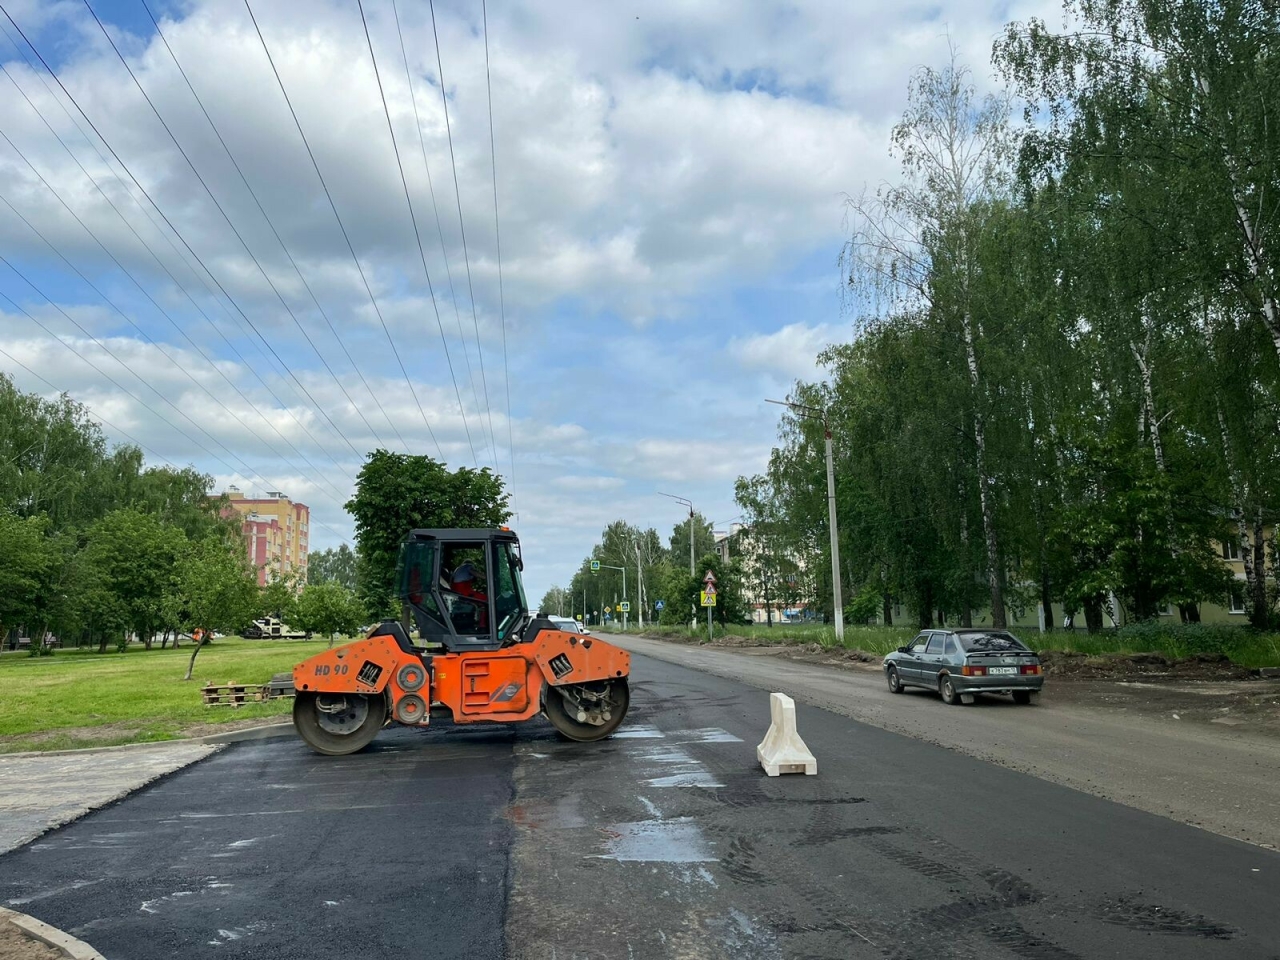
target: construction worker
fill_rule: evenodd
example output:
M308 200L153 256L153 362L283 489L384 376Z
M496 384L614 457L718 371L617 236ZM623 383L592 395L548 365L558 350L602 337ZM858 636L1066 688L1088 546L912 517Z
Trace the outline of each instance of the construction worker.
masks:
M487 596L477 576L475 568L469 560L456 567L451 576L450 588L453 592L476 602L478 613L478 624L480 631L487 630Z

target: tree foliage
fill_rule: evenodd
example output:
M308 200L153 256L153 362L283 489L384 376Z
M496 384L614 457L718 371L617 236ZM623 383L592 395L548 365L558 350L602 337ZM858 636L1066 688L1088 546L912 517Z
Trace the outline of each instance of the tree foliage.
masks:
M355 520L357 547L357 590L371 616L392 613L393 580L399 547L407 532L423 528L478 528L499 526L509 519L508 497L501 478L486 468L477 471L463 466L454 471L430 457L393 453L380 449L370 454L358 475L355 494L345 507Z
M996 47L996 63L1028 109L1021 129L1011 126L1002 96L978 100L961 66L919 72L891 147L902 161L901 179L852 205L854 231L845 258L855 339L823 352L826 381L796 384L792 399L824 412L834 436L843 587L859 620L879 596L882 618L903 601L917 623L991 621L1045 607L1051 627L1054 603L1097 630L1110 615L1145 621L1170 608L1195 621L1204 602L1225 603L1233 574L1221 561L1224 544L1243 558L1246 607L1256 627L1276 623L1275 524L1280 512L1280 313L1273 236L1280 211L1280 131L1266 116L1280 88L1280 14L1274 4L1189 0L1074 0L1066 5L1074 32L1055 32L1040 22L1011 25ZM786 413L766 472L738 481L737 498L749 521L750 579L763 594L774 591L781 559L794 556L813 577L812 602L830 610L822 423Z

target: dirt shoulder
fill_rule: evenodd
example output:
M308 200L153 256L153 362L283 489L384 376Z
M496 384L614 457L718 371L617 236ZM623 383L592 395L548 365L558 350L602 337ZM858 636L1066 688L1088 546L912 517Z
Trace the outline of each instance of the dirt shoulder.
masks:
M1047 651L1041 654L1048 680L1044 698L1060 704L1083 707L1117 716L1147 717L1190 724L1213 724L1217 727L1280 738L1280 678L1262 679L1223 656L1199 655L1175 660L1153 653L1093 655ZM824 647L818 644L760 645L744 637L728 635L709 644L655 636L649 638L679 645L729 649L740 654L783 659L879 675L883 657L865 651Z

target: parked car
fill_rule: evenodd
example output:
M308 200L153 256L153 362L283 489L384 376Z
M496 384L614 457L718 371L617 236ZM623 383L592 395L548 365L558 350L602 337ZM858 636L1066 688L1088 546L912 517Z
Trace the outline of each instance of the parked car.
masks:
M565 632L574 633L584 633L588 632L574 619L550 614L547 618L559 629Z
M947 704L972 703L975 695L992 693L1009 694L1017 704L1030 704L1032 694L1040 692L1044 682L1042 667L1037 655L1009 632L987 628L941 629L923 631L909 644L886 656L883 665L890 692L898 694L908 687L918 687L937 691Z

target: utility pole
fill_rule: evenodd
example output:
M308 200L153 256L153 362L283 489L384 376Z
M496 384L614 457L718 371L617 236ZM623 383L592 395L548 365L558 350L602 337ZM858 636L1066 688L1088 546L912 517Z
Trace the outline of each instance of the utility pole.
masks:
M694 549L694 521L695 515L692 501L686 498L659 492L663 496L675 500L689 509L690 568L690 577L696 576ZM691 611L692 615L691 624L696 623L697 610L695 606Z
M837 517L834 479L832 435L829 423L824 412L812 407L790 401L767 400L766 402L786 406L802 419L818 420L823 424L824 432L828 502L830 543L831 551L835 633L837 641L843 643L844 632L842 590L839 554Z
M623 581L622 600L627 602L627 593L626 580L627 568L624 566L607 565L602 563L599 565L601 569L613 569L621 571ZM623 630L626 631L627 625L628 612L624 610L622 614L623 620Z
M632 542L635 549L637 566L637 606L638 628L643 630L644 626L644 586L640 546L638 539Z

